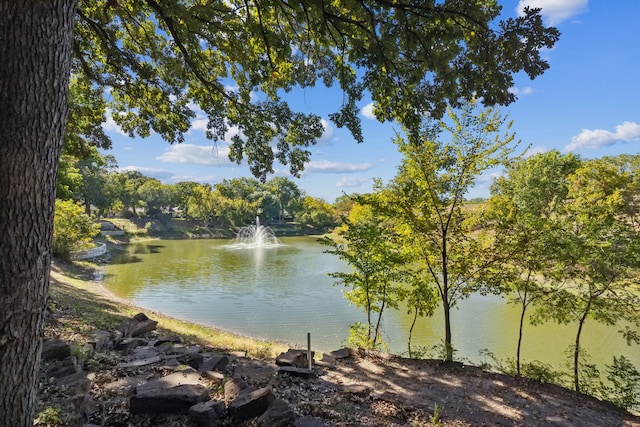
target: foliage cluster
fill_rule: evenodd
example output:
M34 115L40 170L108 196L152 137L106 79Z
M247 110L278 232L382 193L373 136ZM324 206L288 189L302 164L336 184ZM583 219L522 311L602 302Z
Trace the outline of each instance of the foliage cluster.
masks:
M444 313L444 359L452 362L455 350L451 330L451 310L463 299L475 293L504 295L521 308L516 356L502 365L503 370L548 381L558 381L559 376L547 365L537 362L520 363L525 324L552 321L576 326L574 343L568 351L572 371L563 385L610 400L629 409L640 403L637 372L627 359L617 357L608 369L608 385L603 385L598 368L590 362L580 339L589 320L609 325L627 325L622 334L629 344L637 340L640 323L640 283L640 230L638 226L640 191L637 178L640 173L640 155L588 160L555 151L529 156L512 157L516 144L506 121L492 109L479 111L473 102L456 111L450 109L449 120L426 120L421 138L399 137L395 141L404 157L395 179L385 185L379 181L374 194L354 198L354 204L339 231L341 242L326 238L322 242L354 268L350 273L334 273L337 283L350 288L345 297L366 312L369 325L359 325L355 335L368 331L362 345L374 348L380 345L378 333L385 308L396 308L402 300L415 318L431 315L439 305ZM493 183L491 197L482 203L468 204L464 196L481 173L496 166L504 167L504 174ZM407 340L409 356L415 355L411 343L412 326Z
M56 200L55 209L54 225L53 248L54 254L62 259L69 260L73 252L81 251L90 247L92 239L99 231L99 225L95 224L91 218L85 214L84 209L79 205L71 201Z

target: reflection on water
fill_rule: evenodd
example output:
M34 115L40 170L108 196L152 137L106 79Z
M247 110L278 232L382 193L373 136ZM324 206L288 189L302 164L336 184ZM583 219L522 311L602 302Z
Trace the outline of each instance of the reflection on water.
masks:
M340 286L332 286L333 280L327 273L348 270L347 266L335 256L323 253L324 248L311 237L284 237L281 245L249 250L230 247L225 240L192 240L137 243L129 245L126 253L115 258L106 269L104 285L117 295L131 300L138 305L174 316L257 337L305 345L307 332L311 332L314 347L318 350L331 350L339 347L348 336L349 325L357 321L366 322L364 313L345 302ZM460 304L452 313L454 347L458 350L456 357L482 362L479 351L486 348L500 357L514 357L520 312L500 297L475 295ZM562 369L566 358L564 353L574 339L575 325L544 324L536 327L526 324L523 345L523 359L540 360ZM583 342L593 361L601 367L612 362L612 356L623 354L640 368L640 352L637 347L628 347L618 332L619 326L608 327L587 321ZM398 353L406 352L408 332L412 319L405 306L396 311L387 311L384 318L384 336L392 351ZM432 318L420 319L414 330L413 345L431 347L441 342L443 335L443 316L440 308Z

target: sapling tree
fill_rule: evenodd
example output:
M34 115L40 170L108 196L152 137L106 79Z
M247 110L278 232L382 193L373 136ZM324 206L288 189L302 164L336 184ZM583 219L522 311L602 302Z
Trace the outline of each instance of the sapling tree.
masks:
M383 315L386 309L397 308L404 294L400 284L402 274L402 267L407 260L402 252L398 250L397 239L388 220L368 204L356 204L351 210L348 218L344 218L344 225L338 233L343 241L339 242L329 237L323 237L319 242L332 247L324 252L336 255L351 267L351 271L329 273L333 278L337 279L337 284L341 284L349 289L345 294L346 299L356 306L365 310L367 320L366 336L358 341L367 349L379 348L383 343L381 333ZM357 325L352 334L358 335ZM366 196L359 199L365 200Z
M581 338L588 318L610 326L624 320L640 325L637 309L640 300L635 283L640 270L640 235L635 229L630 219L625 216L627 195L631 181L630 175L620 171L609 163L597 160L586 161L572 174L568 175L568 192L560 210L553 220L557 223L553 233L554 269L550 275L558 282L565 283L564 290L552 294L545 304L537 307L537 314L543 318L552 318L561 323L575 323L577 327L572 351L573 385L576 391L581 391L580 358L582 353Z
M445 360L453 360L451 309L462 299L474 292L488 289L479 278L480 273L489 267L493 262L488 249L490 238L477 222L478 212L465 206L465 196L480 174L490 168L505 163L514 149L514 135L509 132L510 124L494 109L478 110L475 102L469 102L459 110L449 110L449 121L426 121L421 137L398 137L394 141L404 156L397 175L385 189L387 197L385 214L394 219L394 224L405 251L411 255L411 266L413 273L422 279L415 284L421 287L433 287L438 293L444 316L444 328Z
M521 375L521 354L524 326L527 319L527 309L533 304L539 303L544 304L544 297L553 291L556 283L547 276L553 264L553 254L549 250L553 244L550 234L554 225L552 218L555 218L565 199L568 191L567 178L580 165L580 160L572 154L562 155L556 150L511 162L505 169L504 175L498 178L492 186L492 195L487 204L487 208L483 215L492 232L493 241L491 250L500 261L495 268L489 269L485 279L493 284L503 288L503 292L513 296L512 302L520 306L520 314L516 352L516 374Z

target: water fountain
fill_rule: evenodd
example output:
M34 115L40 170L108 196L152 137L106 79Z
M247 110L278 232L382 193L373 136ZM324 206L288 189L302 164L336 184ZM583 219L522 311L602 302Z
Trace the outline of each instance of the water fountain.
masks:
M257 248L278 246L282 244L277 238L273 230L269 227L260 225L259 218L257 216L255 225L246 226L240 229L237 234L231 245L234 247L245 248Z

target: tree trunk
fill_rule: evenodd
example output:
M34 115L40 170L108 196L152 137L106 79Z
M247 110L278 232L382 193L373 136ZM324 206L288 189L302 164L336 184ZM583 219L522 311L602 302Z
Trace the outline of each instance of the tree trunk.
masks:
M517 347L516 362L517 372L517 376L521 376L521 349L523 334L523 327L526 314L527 307L526 300L526 295L525 298L525 302L523 302L520 317L518 333Z
M449 362L453 362L453 349L452 338L451 321L450 316L451 308L448 301L443 305L444 312L445 330L445 361Z
M34 0L28 1L0 0L0 427L32 426L33 422L44 317L49 281L57 167L64 133L67 111L67 95L71 62L73 23L75 0Z
M590 300L578 324L578 329L576 334L574 352L573 374L574 378L574 386L576 392L580 393L579 372L580 341L581 335L585 321L586 321L590 308L591 301Z

